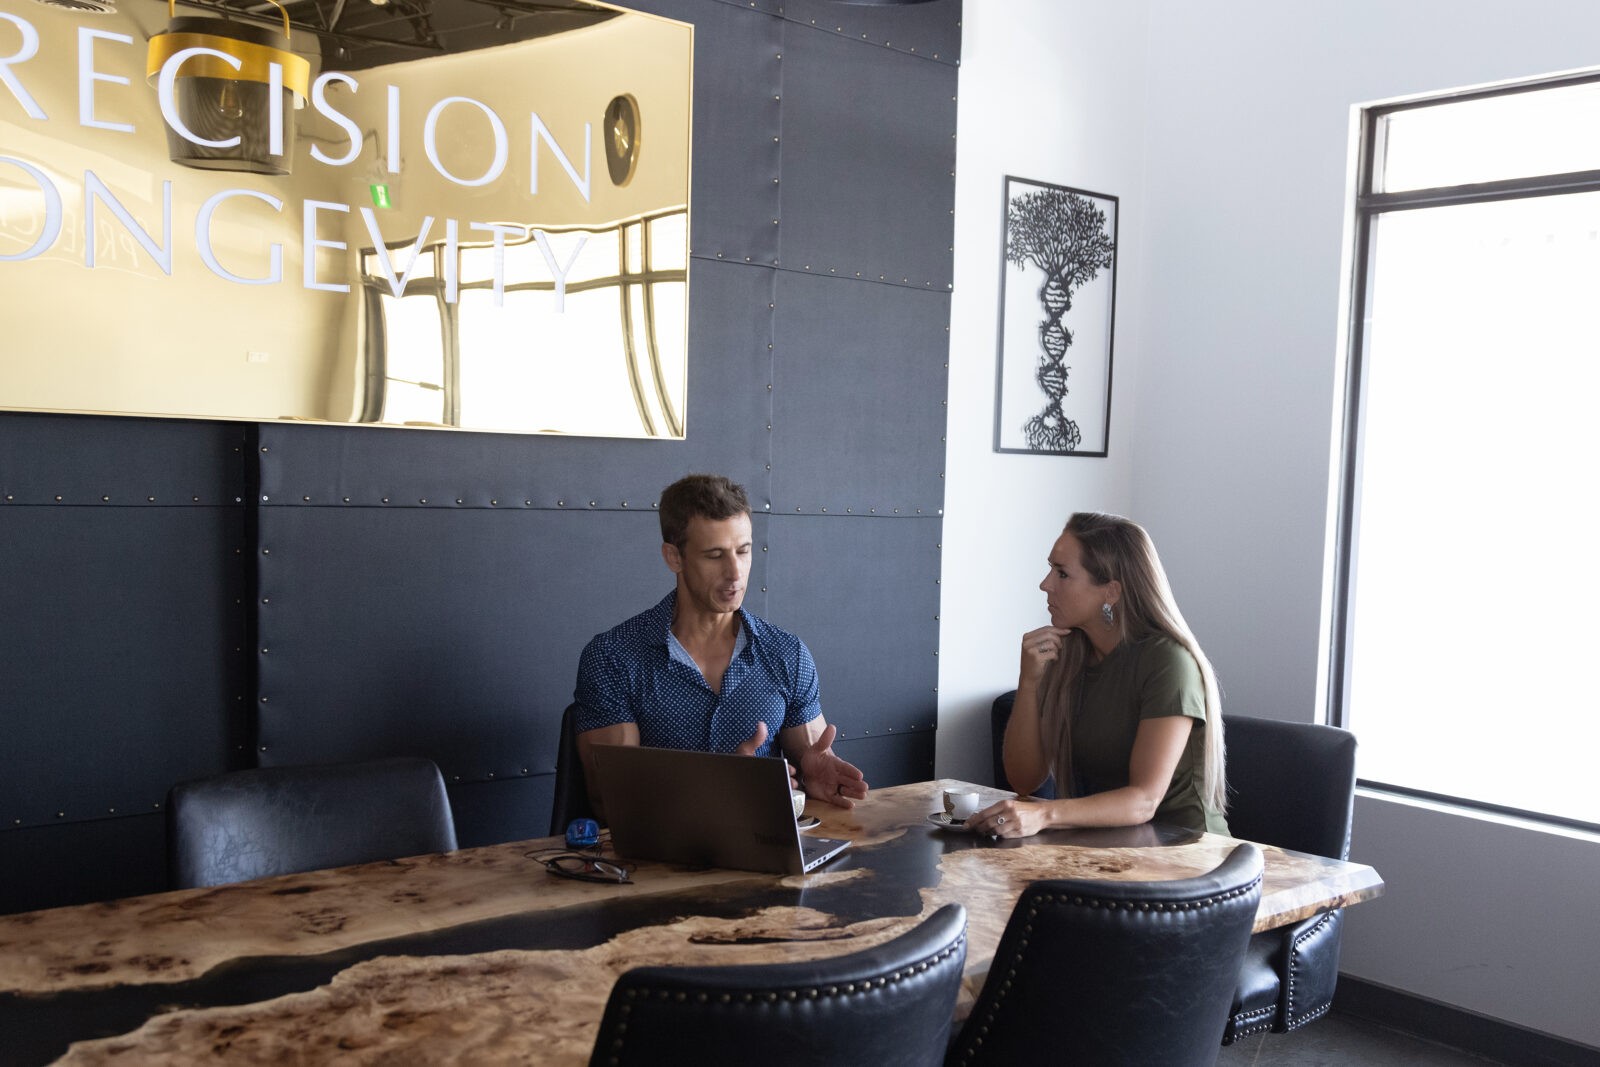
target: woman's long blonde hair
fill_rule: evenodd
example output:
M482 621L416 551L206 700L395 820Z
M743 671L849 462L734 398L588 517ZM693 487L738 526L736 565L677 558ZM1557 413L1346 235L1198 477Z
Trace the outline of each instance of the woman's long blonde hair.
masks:
M1197 662L1203 682L1205 705L1204 753L1201 786L1203 803L1220 813L1226 810L1225 749L1219 688L1213 670L1177 606L1166 575L1149 535L1140 525L1120 516L1088 512L1073 513L1064 529L1081 545L1081 565L1097 584L1119 581L1122 593L1114 612L1121 641L1137 640L1159 632L1181 645ZM1075 628L1064 641L1059 658L1047 668L1040 690L1041 731L1047 752L1053 753L1052 769L1063 792L1070 788L1071 748L1071 720L1080 689L1078 682L1092 646L1086 633Z

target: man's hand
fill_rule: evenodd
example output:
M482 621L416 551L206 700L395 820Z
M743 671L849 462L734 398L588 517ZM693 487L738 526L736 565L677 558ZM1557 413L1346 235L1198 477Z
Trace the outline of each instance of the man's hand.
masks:
M830 724L802 752L799 759L801 778L808 795L846 809L853 808L855 801L866 798L868 790L862 771L832 753L831 746L837 732L836 727Z

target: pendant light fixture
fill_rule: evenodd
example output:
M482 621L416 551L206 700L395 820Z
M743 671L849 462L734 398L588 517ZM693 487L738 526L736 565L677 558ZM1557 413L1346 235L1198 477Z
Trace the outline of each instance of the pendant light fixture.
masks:
M303 106L309 87L310 63L290 50L290 21L286 9L275 0L270 0L282 15L283 32L216 17L177 17L174 0L169 0L169 27L150 39L147 55L147 81L157 89L166 123L170 160L194 168L283 175L291 172L295 134L295 109Z

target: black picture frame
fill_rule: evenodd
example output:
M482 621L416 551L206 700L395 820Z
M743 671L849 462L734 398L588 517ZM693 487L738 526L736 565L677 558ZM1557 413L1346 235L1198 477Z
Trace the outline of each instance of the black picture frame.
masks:
M994 444L994 452L1099 457L1108 456L1115 307L1116 258L1120 212L1117 196L1008 175L1004 177Z

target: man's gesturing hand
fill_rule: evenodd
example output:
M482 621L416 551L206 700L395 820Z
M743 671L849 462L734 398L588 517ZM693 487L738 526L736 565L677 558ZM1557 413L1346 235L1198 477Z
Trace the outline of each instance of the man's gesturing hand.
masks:
M866 798L868 790L862 771L832 753L831 746L837 732L836 727L829 723L800 756L800 771L805 791L811 796L843 808L853 808L855 801Z

